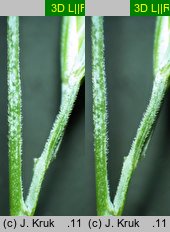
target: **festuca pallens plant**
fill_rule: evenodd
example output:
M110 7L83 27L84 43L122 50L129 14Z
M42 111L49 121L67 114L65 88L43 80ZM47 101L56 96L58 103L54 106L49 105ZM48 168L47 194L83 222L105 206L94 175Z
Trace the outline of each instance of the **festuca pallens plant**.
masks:
M115 197L113 201L111 201L110 196L107 169L108 137L107 136L107 118L106 79L105 70L104 47L104 38L103 17L94 16L92 19L92 72L93 94L93 111L94 133L95 165L96 163L96 186L97 208L97 214L100 215L116 215L114 216L122 215L131 178L140 160L145 154L156 122L158 118L158 112L160 111L164 97L167 91L169 85L170 71L170 17L166 16L158 17L156 26L154 46L154 66L153 70L154 74L154 81L150 100L139 126L128 155L124 157L124 160L120 178Z
M8 135L9 153L9 171L10 193L10 214L14 216L25 215L34 215L36 208L43 180L46 172L50 164L56 156L67 124L75 102L80 86L85 74L85 18L76 16L68 17L63 17L62 24L61 49L61 66L62 98L59 112L55 120L46 143L42 152L38 159L34 159L34 165L32 181L26 199L23 198L22 175L22 106L22 95L20 75L19 54L19 17L9 16L7 21L7 34L8 56L8 121L9 131Z

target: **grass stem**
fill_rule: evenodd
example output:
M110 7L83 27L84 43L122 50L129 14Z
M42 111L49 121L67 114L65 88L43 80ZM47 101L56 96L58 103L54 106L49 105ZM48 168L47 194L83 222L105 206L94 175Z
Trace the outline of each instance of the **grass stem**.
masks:
M22 189L22 172L21 168L22 164L21 162L22 148L22 121L21 108L22 104L21 97L21 83L20 79L19 56L19 17L9 16L7 23L7 38L8 50L7 54L8 58L8 113L8 122L9 130L8 135L9 157L9 175L10 197L10 215L18 215L23 212L24 208L23 194Z
M97 215L108 215L113 214L113 210L110 198L108 179L107 168L108 139L107 134L107 114L106 83L105 69L104 48L104 36L103 21L103 17L99 16L93 16L92 19L92 72L93 94L93 111L94 133L94 139L95 159L96 187L97 209Z

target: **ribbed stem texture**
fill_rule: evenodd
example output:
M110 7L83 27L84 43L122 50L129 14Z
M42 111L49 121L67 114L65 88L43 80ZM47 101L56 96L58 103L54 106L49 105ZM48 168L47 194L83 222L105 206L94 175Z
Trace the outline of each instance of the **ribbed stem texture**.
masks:
M96 186L97 208L97 215L109 215L113 213L112 205L110 201L108 180L107 167L107 151L108 147L107 126L107 112L106 105L107 107L106 90L106 81L105 70L104 47L104 42L103 17L94 16L92 19L92 71L93 93L93 111L94 133L94 140L95 158L96 180Z
M22 143L22 123L21 108L22 104L21 99L21 84L20 80L19 57L19 18L14 16L8 17L7 28L8 60L8 122L9 130L8 135L9 157L9 173L10 195L10 215L19 215L19 213L23 211L24 204L23 199L21 173L21 165Z

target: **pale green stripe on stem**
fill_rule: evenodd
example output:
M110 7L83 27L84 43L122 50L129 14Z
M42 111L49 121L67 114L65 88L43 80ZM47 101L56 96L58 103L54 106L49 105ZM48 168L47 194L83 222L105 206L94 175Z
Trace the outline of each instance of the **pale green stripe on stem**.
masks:
M8 120L9 130L8 135L9 157L9 168L10 200L10 214L15 216L20 214L20 212L22 213L24 206L23 200L22 185L21 155L22 153L22 123L21 108L22 104L21 99L21 84L20 80L19 57L19 17L9 16L7 24L7 35L8 53L7 51L8 57Z
M114 200L113 204L115 215L121 215L123 211L125 203L127 193L130 181L133 173L136 168L139 161L142 156L145 152L147 148L154 125L158 117L158 114L160 110L164 96L168 86L168 82L170 65L168 63L165 67L160 70L157 74L154 82L153 87L151 98L149 104L141 122L131 148L128 156L124 158L124 161L120 179L116 194Z
M73 108L80 86L80 85L85 73L85 56L84 45L85 41L84 22L84 16L81 20L76 17L69 21L69 16L66 24L63 22L65 30L69 30L71 25L70 23L74 21L78 21L82 23L78 26L75 22L73 25L74 32L76 39L76 51L72 51L76 54L75 57L74 64L67 77L67 83L64 100L62 100L59 113L54 123L48 139L40 158L34 160L34 170L31 185L24 205L22 189L21 170L21 150L22 146L21 125L22 125L21 118L21 88L19 66L19 17L9 17L8 20L8 102L9 102L8 106L9 136L9 157L10 163L9 167L10 177L10 201L11 215L34 215L37 204L42 183L47 170L51 162L55 157L60 145L68 120ZM64 43L68 50L69 49L68 45L70 41L66 39ZM62 73L67 70L62 69ZM69 59L73 58L72 55ZM81 49L78 49L79 45Z
M75 16L73 17L65 17L63 21L63 30L61 42L62 43L61 50L61 59L62 81L62 88L64 84L66 88L62 92L62 100L59 113L54 123L48 139L45 145L44 150L39 158L35 159L34 170L31 184L28 195L26 201L27 210L29 215L33 215L37 204L42 183L47 170L51 162L55 157L59 148L64 132L64 131L69 119L69 117L73 109L74 103L77 97L81 82L85 74L85 51L84 49L85 45L84 17L80 18ZM70 41L71 38L68 36L68 33L73 33L74 41ZM74 48L76 50L72 50L74 47L70 47L70 42L75 43ZM71 68L68 67L71 58L73 63ZM77 27L77 21L81 21L80 27ZM82 49L78 49L79 42L80 43ZM69 56L66 55L69 54Z
M170 51L170 18L166 16L161 17L157 17L157 21L155 33L154 50L154 66L153 64L154 77L155 77L150 101L139 127L137 131L136 137L133 142L129 154L124 161L120 179L118 187L115 198L113 203L114 209L116 215L121 215L123 211L125 203L127 193L130 181L133 173L136 168L139 161L142 156L145 155L146 150L151 138L154 127L154 125L156 122L164 97L169 85L170 67L169 51Z
M96 186L97 208L97 215L108 215L113 214L112 204L111 203L109 193L108 177L107 170L107 151L108 147L107 126L107 110L106 87L105 67L104 50L104 42L103 17L93 16L92 19L92 71L93 93L93 111L94 133L94 140L95 158L96 180Z
M70 113L71 113L80 86L80 82L77 82L74 87L70 92L67 99L65 103L61 108L60 112L55 121L52 129L50 133L49 138L46 144L43 152L40 158L36 159L34 166L34 171L32 180L28 196L26 200L26 204L28 212L29 215L33 215L36 208L41 187L42 183L43 180L46 172L57 151L59 147L63 133L68 121Z

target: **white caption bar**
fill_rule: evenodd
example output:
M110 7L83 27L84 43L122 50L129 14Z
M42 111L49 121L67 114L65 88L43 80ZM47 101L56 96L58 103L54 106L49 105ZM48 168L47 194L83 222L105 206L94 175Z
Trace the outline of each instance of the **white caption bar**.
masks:
M50 232L57 231L68 232L77 231L82 232L95 231L105 231L110 232L108 231L117 232L121 231L128 232L133 232L137 231L144 232L148 231L152 232L153 231L157 232L161 231L168 232L170 231L170 216L161 217L157 216L151 217L137 217L133 216L129 217L95 217L97 216L89 217L90 216L84 217L77 217L79 216L73 217L64 216L56 217L58 216L45 217L39 216L41 217L0 217L0 232L7 231L12 231L23 232L28 231L35 232L43 231Z

